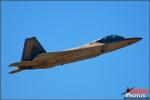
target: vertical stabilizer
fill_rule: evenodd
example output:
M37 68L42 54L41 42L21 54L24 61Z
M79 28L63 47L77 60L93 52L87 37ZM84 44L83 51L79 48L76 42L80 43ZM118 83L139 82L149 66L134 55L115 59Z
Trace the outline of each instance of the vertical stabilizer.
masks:
M33 38L28 38L25 40L23 52L21 61L29 61L33 60L36 56L42 53L46 53L45 49L44 49L35 37L31 37Z

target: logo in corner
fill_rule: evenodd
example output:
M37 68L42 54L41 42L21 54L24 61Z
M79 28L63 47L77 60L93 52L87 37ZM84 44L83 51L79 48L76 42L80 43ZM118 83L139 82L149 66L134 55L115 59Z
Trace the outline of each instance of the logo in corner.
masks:
M133 87L131 88L127 88L126 91L121 94L122 95L124 95L124 99L147 99L148 97L148 89L144 88L137 88Z

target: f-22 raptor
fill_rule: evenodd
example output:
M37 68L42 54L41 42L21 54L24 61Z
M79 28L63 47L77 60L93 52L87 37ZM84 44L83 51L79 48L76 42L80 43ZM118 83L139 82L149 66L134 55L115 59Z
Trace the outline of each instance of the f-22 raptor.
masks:
M48 52L48 54L35 37L28 38L25 40L23 52L21 61L8 65L11 66L16 66L17 68L17 69L10 72L9 73L11 74L19 72L24 70L31 69L42 69L51 68L56 66L74 62L86 59L95 57L99 55L107 53L111 51L116 50L123 47L127 46L136 42L142 39L143 38L138 37L134 38L126 38L121 36L115 35L109 35L101 39L96 40L88 44L84 45L80 47L70 49L56 52Z

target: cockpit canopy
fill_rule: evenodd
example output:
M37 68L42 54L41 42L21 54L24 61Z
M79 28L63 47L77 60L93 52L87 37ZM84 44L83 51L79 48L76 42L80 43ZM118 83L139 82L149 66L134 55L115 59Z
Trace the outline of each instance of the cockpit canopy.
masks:
M116 35L109 35L101 39L96 41L97 42L105 43L109 43L121 41L125 39L124 37Z

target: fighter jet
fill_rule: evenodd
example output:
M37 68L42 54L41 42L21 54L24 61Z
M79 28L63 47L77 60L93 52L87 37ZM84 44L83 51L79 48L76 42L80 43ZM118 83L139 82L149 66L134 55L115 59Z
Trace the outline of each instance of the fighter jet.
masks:
M134 38L126 38L121 36L115 35L109 35L101 39L96 40L92 42L79 47L65 50L56 52L46 52L46 51L41 45L35 37L28 38L25 40L23 52L21 61L8 65L17 67L17 69L10 72L9 73L11 74L19 72L24 70L31 69L42 69L51 68L56 66L70 63L78 61L95 57L100 55L103 54L116 50L134 43L137 42L143 38L138 37Z

